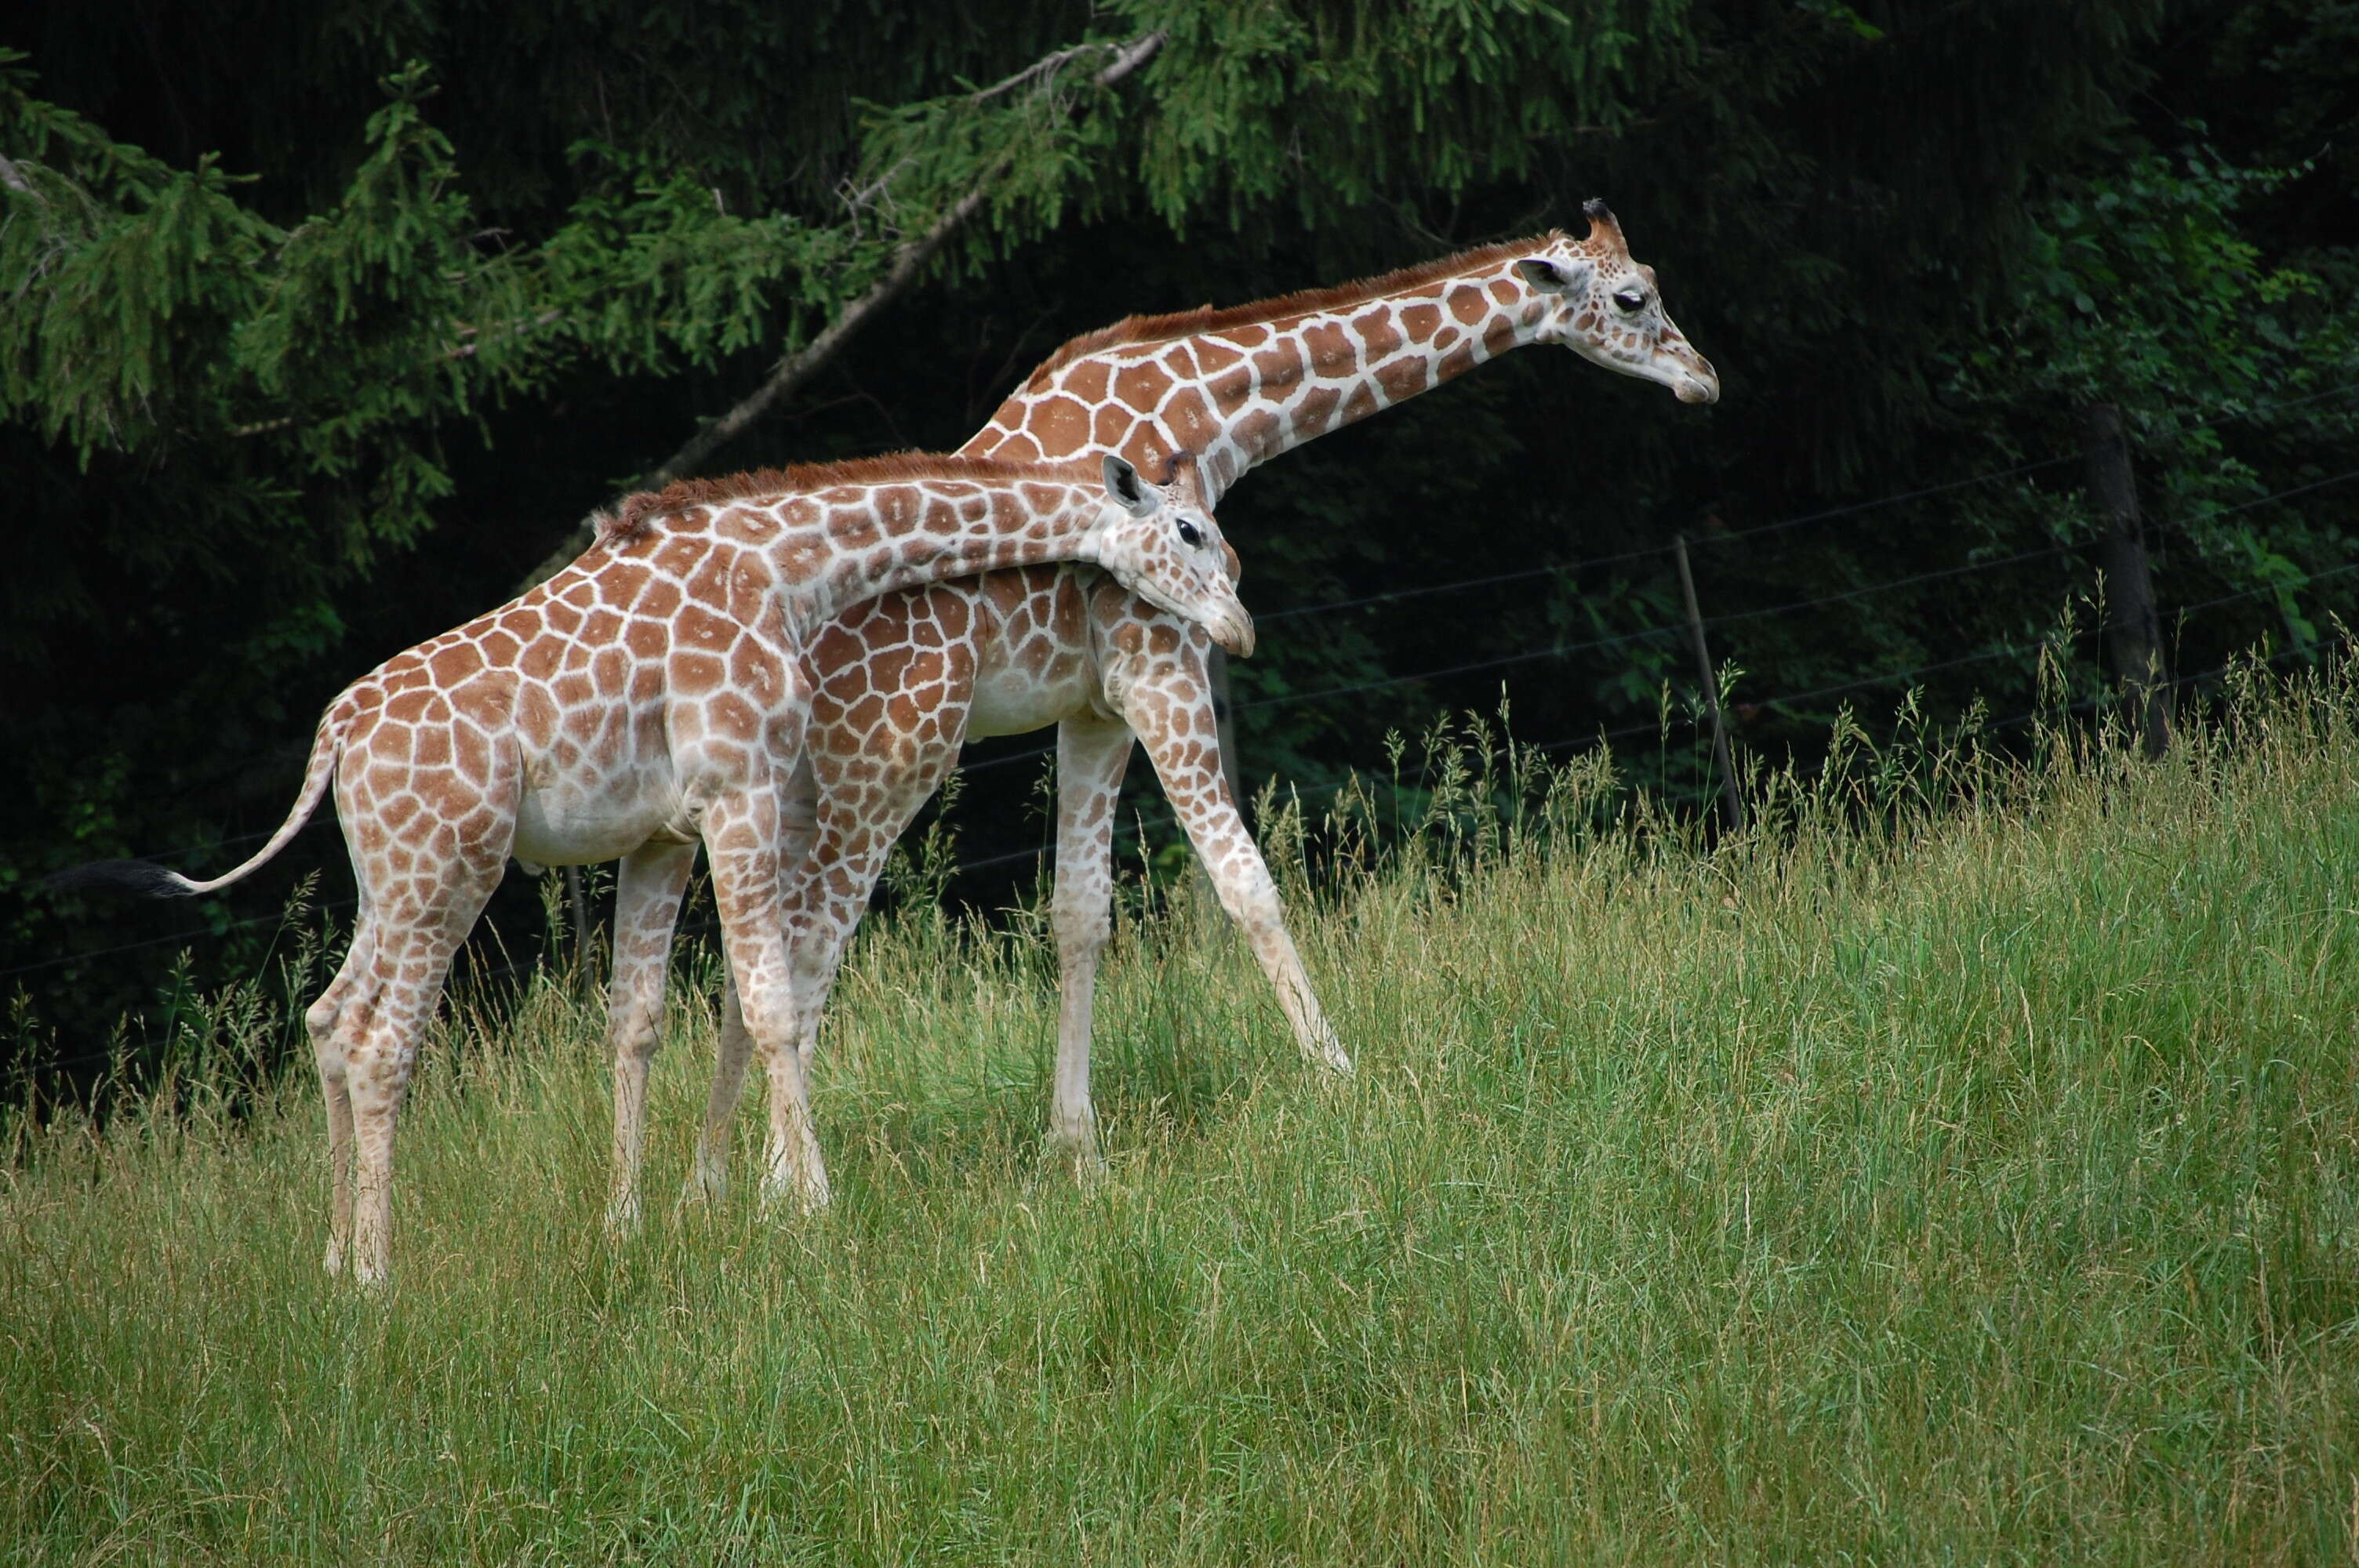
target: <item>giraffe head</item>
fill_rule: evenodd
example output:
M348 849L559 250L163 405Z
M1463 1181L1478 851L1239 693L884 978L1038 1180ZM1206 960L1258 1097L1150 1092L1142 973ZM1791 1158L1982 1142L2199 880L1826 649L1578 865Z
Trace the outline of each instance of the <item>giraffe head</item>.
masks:
M1235 592L1231 568L1234 558L1204 502L1191 453L1175 454L1165 484L1149 482L1123 457L1107 453L1101 467L1110 508L1094 558L1133 591L1158 608L1200 623L1223 649L1241 657L1251 654L1256 640L1252 620Z
M1586 238L1576 243L1560 232L1551 235L1542 251L1514 262L1514 271L1544 302L1549 314L1540 330L1540 341L1562 343L1604 369L1669 386L1682 403L1712 404L1719 398L1719 379L1712 365L1686 341L1662 306L1653 268L1634 261L1615 217L1601 199L1583 204L1592 227Z

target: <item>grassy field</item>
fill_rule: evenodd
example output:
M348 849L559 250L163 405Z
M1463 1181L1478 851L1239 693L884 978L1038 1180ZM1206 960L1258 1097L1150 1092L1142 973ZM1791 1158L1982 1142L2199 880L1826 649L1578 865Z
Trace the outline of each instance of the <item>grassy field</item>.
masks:
M2328 1562L2359 1552L2359 696L2347 687L2243 697L2230 723L2151 766L2085 746L2015 771L1962 751L1855 750L1832 784L1760 781L1765 827L1710 852L1634 807L1600 824L1595 773L1568 773L1517 825L1475 812L1480 782L1445 775L1432 823L1403 850L1332 861L1291 895L1308 962L1363 1071L1338 1087L1301 1066L1241 945L1187 894L1126 916L1099 1009L1106 1176L1082 1186L1038 1158L1054 1001L1038 944L908 919L865 935L843 986L817 1091L840 1202L818 1219L766 1222L743 1194L714 1214L670 1216L712 1050L710 1011L691 999L658 1067L647 1233L613 1248L600 1238L608 1110L595 1016L554 985L455 1020L437 1042L403 1128L395 1289L375 1301L323 1279L324 1141L308 1066L241 1100L230 1068L192 1056L167 1109L14 1130L0 1182L0 1530L15 1561L314 1560L793 1563Z

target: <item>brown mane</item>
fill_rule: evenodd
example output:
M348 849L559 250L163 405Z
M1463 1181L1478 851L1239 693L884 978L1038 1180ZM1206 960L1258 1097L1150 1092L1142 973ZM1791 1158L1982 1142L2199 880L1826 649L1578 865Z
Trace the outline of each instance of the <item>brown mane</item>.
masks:
M1024 391L1038 393L1053 374L1078 359L1114 347L1190 337L1354 305L1506 259L1562 240L1561 230L1542 236L1482 246L1343 285L1304 290L1223 308L1208 306L1162 315L1133 316L1071 339L1053 351L1028 377Z
M1075 466L1070 463L1022 463L993 459L908 451L823 463L752 470L723 477L678 480L659 491L636 492L624 498L612 512L598 514L595 532L599 544L619 544L640 536L655 520L678 515L695 506L722 504L732 501L823 490L845 484L872 484L899 481L957 480L987 484L1005 484Z

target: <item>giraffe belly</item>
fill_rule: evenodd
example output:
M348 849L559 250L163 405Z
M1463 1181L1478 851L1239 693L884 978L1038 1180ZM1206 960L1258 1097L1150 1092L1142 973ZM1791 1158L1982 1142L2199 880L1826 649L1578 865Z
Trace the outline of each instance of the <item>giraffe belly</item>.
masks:
M561 778L527 786L520 803L513 853L516 859L541 865L577 865L614 860L652 840L690 842L696 831L669 775L661 781L639 780L631 786L587 787L582 782Z
M1044 728L1092 708L1096 683L1086 660L1077 653L1058 657L1050 668L1037 674L1020 668L985 670L977 676L967 730L968 739L1022 733Z

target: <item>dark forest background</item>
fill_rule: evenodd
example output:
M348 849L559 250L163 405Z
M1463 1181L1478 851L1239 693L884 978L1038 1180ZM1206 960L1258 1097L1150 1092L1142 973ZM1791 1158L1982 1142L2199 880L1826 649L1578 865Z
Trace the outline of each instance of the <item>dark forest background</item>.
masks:
M1725 391L1709 410L1549 351L1526 351L1255 473L1223 506L1264 643L1234 674L1241 773L1304 792L1387 767L1386 736L1507 698L1518 739L1564 750L1611 731L1636 777L1694 809L1710 797L1669 539L1685 533L1745 754L1811 757L1846 705L1876 735L1904 701L1944 722L1979 709L1999 734L2038 704L2043 639L2065 654L2047 700L2093 712L2109 690L2077 419L2093 400L2118 404L2129 435L2170 659L2194 698L2233 654L2315 659L2359 599L2359 5L2298 0L1844 5L1824 0L1606 0L1568 5L1234 0L919 4L416 0L402 5L85 0L10 6L0 30L0 467L10 507L0 586L0 747L12 808L0 822L0 1062L39 1065L168 1035L179 997L252 972L291 940L278 910L301 880L332 921L351 892L328 816L234 897L154 906L51 898L38 879L93 857L147 855L200 875L235 864L285 814L320 708L378 660L510 596L582 517L745 397L970 192L982 208L821 373L702 462L704 471L957 443L1061 339L1120 317L1322 285L1558 224L1604 196ZM957 806L958 897L990 908L1032 883L1044 734L979 746ZM529 957L544 928L536 890L515 877L495 914L501 952ZM1133 858L1170 856L1143 758ZM1153 57L1109 88L1093 83L1117 44L1163 33Z

